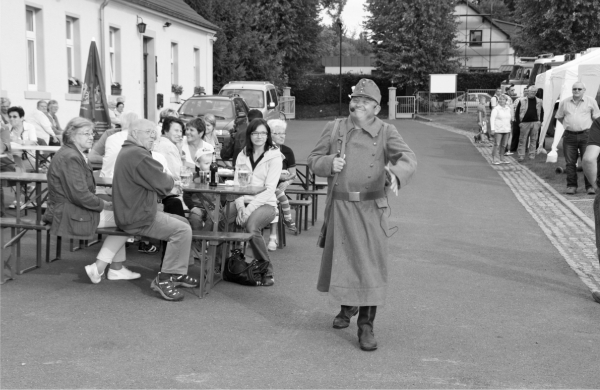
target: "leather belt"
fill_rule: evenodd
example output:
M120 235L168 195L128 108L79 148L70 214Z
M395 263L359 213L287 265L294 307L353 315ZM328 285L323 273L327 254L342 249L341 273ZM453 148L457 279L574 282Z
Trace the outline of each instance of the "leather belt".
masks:
M373 200L386 197L385 190L376 190L378 191L364 192L345 192L333 191L332 196L332 200L339 200L355 202Z
M564 130L565 133L574 134L579 134L584 133L589 131L589 129L585 129L585 130L578 131Z

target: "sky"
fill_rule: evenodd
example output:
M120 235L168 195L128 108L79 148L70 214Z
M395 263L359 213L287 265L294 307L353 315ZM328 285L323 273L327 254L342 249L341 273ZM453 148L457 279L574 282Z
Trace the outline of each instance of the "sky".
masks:
M365 19L367 12L363 9L363 5L366 3L365 0L348 0L346 5L342 14L342 18L343 22L346 27L348 36L355 30L357 35L364 30L362 23ZM321 14L323 20L323 24L327 25L331 25L331 20L324 11Z

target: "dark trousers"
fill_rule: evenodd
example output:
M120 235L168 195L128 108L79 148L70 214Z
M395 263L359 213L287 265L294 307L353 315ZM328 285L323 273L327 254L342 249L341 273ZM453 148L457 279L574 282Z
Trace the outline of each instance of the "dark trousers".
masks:
M600 262L600 191L598 191L595 197L595 199L593 205L595 224L596 245L597 249L597 255Z
M512 137L511 141L510 148L509 150L514 153L516 153L518 148L519 141L520 135L520 128L516 121L512 121Z
M579 155L583 156L585 152L588 139L589 130L585 130L581 132L576 133L565 130L563 138L563 148L566 165L567 187L573 187L577 188L578 184L578 178L576 166ZM585 188L593 187L592 186L584 175Z

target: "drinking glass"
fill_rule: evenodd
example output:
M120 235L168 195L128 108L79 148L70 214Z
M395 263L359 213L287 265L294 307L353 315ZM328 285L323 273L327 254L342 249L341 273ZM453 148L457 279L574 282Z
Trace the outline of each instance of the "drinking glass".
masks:
M239 184L241 187L245 187L249 185L250 181L250 171L246 170L239 170L238 173L238 180Z
M183 188L184 187L189 187L192 181L193 173L192 175L192 170L191 168L186 166L182 166L180 170L180 176Z

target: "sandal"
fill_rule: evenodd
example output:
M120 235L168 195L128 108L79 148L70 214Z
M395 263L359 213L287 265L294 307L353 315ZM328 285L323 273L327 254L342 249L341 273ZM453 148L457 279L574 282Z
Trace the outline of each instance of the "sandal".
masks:
M157 247L150 243L148 243L140 242L139 244L138 251L143 253L150 254L157 252Z
M172 275L171 279L176 287L181 286L191 288L198 287L199 285L199 280L192 277L188 275Z
M157 292L159 292L164 299L170 301L181 301L184 297L183 293L175 288L175 284L170 278L166 280L160 281L158 274L157 277L152 281L151 285L151 289Z

